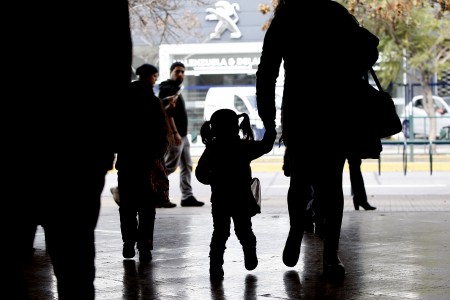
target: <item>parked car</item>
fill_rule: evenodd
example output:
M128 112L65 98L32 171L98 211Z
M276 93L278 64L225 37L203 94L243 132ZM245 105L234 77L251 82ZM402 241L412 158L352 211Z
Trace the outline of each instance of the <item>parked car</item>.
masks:
M423 95L420 95L413 97L412 101L408 103L400 117L403 122L404 131L403 132L406 138L423 138L428 139L430 127L430 120L423 107ZM445 99L441 97L433 95L433 99L436 116L436 139L448 139L448 129L450 125L450 98ZM411 136L413 132L415 136Z
M211 116L216 110L224 108L232 109L238 114L246 112L249 115L254 134L256 140L260 140L262 138L264 131L264 127L262 121L259 116L258 113L256 101L256 86L248 86L242 87L237 87L211 87L207 93L204 104L204 119L209 120ZM277 88L276 93L276 98L275 100L277 109L276 118L276 122L278 134L277 141L281 134L281 115L282 93L282 88Z

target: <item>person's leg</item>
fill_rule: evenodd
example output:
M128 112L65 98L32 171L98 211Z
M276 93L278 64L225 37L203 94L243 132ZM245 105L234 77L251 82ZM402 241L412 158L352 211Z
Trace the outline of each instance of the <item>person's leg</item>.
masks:
M137 239L137 229L138 225L137 212L137 202L140 196L139 193L139 185L138 183L140 179L134 171L124 170L118 170L118 184L120 191L121 204L119 208L120 220L120 226L123 244L123 258L133 258L135 255L135 246Z
M314 174L314 181L315 201L317 200L320 205L320 209L323 214L324 220L324 245L323 256L324 272L334 276L341 276L345 274L345 269L338 256L339 244L344 204L344 199L342 187L342 174L345 161L345 156L325 156L318 160L317 170L321 170Z
M359 210L359 206L363 207L366 210L374 210L375 208L368 203L367 196L365 188L364 181L361 170L361 165L362 161L358 158L347 158L349 169L353 202L355 210Z
M143 177L142 186L142 190L140 193L140 197L138 200L138 212L139 218L137 242L137 247L139 251L139 258L140 262L148 262L152 260L151 250L153 250L153 241L155 218L156 212L155 208L156 198L156 194L152 191L150 183L150 174Z
M210 251L209 255L210 261L210 274L211 278L217 279L221 279L224 275L223 266L224 260L223 258L226 247L226 243L230 235L231 217L224 208L213 203L212 206L213 230L210 245Z
M164 158L156 159L155 165L152 171L151 180L152 189L155 193L153 195L155 199L155 206L158 208L171 208L176 207L176 204L170 201L169 195L170 189L168 174L167 170L165 165Z
M181 199L182 201L185 200L193 195L191 183L191 177L193 165L191 156L190 151L190 143L187 137L183 137L182 147L182 151L181 151L179 164L180 170L180 189L182 194Z
M288 157L288 150L286 146L285 149L283 156L283 162L282 169L285 176L288 177L290 176L290 165Z
M315 222L316 224L314 217L319 215L318 214L314 209L315 207L314 203L314 199L313 190L311 186L311 192L310 199L307 204L305 212L304 224L305 231L309 233L314 233L315 231Z
M364 182L360 168L362 161L358 158L351 158L347 158L349 169L350 178L351 186L351 192L353 197L353 201L355 205L355 210L357 205L361 202L367 202L367 198L364 186Z
M17 299L29 299L26 277L26 269L33 259L35 234L37 229L37 225L32 216L26 212L22 221L14 232L8 233L6 237L3 238L17 248L17 252L15 256L18 259L10 260L6 259L6 270L4 267L4 272L8 275L6 279L5 287L7 287L16 294ZM22 203L28 203L25 199ZM18 209L13 211L20 211ZM26 209L30 212L33 211Z
M191 184L191 180L193 165L191 156L190 151L190 142L187 137L183 138L182 148L179 165L180 169L180 187L182 195L181 198L181 206L203 206L204 202L199 201L194 197Z
M256 237L253 232L252 227L251 217L246 215L238 214L233 216L234 227L235 233L243 248L244 255L245 261L245 266L247 270L252 270L256 268L258 264L258 261L256 251Z
M290 184L287 197L289 217L290 227L289 233L283 253L283 261L286 266L292 267L296 265L298 261L305 225L305 213L307 204L311 197L311 181L308 174L310 169L309 165L310 159L304 157L300 150L296 149L293 147L289 146L290 148L288 155L290 166Z
M84 166L80 163L77 167L82 171L78 172L73 170L69 172L65 171L65 176L61 176L60 172L56 172L52 183L52 192L46 195L48 203L44 225L47 250L50 256L57 281L58 299L95 299L94 283L95 275L95 235L94 231L98 220L101 195L104 185L106 170L94 167ZM72 189L72 193L67 193L70 185L77 180L77 189ZM61 199L62 194L65 198Z
M179 166L181 154L183 147L183 140L181 144L182 145L173 145L169 146L164 158L165 162L165 164L168 174L169 175L176 171L177 167Z

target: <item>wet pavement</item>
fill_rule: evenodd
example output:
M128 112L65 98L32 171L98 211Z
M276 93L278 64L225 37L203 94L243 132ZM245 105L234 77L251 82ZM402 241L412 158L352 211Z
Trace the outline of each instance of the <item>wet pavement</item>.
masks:
M378 208L374 211L355 211L347 187L345 194L345 207L340 246L340 257L346 267L346 275L343 281L334 281L326 278L322 271L322 241L312 234L304 234L299 263L293 269L284 265L281 257L288 230L288 216L285 201L286 179L273 172L254 174L262 178L263 191L262 212L253 218L253 228L257 239L258 267L252 271L245 270L242 249L233 231L228 241L224 259L225 279L220 282L211 282L209 278L209 245L212 229L208 189L194 181L194 192L199 200L207 202L204 207L191 207L159 208L156 215L153 260L147 264L141 264L137 258L123 260L118 208L109 193L109 187L115 184L115 174L109 174L103 195L100 219L96 230L97 274L95 282L97 299L253 299L450 299L450 190L447 182L450 175L446 172L426 177L436 189L434 194L428 194L412 189L407 192L386 194L379 189L368 188L369 202ZM28 275L33 299L57 299L55 280L45 249L43 230L39 228L36 236L34 260L28 271ZM180 204L177 177L176 173L171 175L171 194L175 203ZM406 184L411 180L411 186L424 181L411 175L403 178L401 172L397 176ZM364 174L366 181L371 187L373 172ZM384 178L394 175L383 174Z

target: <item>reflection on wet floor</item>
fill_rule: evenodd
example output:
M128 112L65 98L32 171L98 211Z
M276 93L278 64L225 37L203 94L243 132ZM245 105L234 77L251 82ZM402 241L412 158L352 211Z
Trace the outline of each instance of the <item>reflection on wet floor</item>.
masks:
M279 206L267 207L265 212L253 218L253 228L258 241L257 249L259 264L254 271L245 270L242 248L233 233L228 240L224 258L225 277L223 281L209 281L209 245L212 229L210 207L157 209L153 260L148 264L141 264L138 259L123 259L121 255L122 246L117 207L104 204L96 233L97 258L96 299L239 299L447 299L450 292L450 257L447 252L450 247L450 234L448 230L449 212L406 212L346 211L344 215L340 247L340 256L346 267L346 277L340 281L329 280L322 273L322 240L311 234L305 234L303 241L299 263L293 268L284 267L281 256L288 230L288 217L282 202ZM28 270L27 276L31 299L57 299L55 279L45 248L45 240L41 227L36 234L34 258Z

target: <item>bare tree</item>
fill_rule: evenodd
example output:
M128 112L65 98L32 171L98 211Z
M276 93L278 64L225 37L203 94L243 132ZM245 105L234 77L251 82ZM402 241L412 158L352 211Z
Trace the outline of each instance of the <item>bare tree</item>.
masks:
M129 0L130 23L133 39L148 45L147 51L135 52L135 55L139 55L145 61L150 61L156 64L158 53L158 45L165 43L176 44L181 43L187 38L197 38L200 40L204 39L201 33L200 23L197 17L196 9L198 10L211 4L212 0Z
M279 0L270 0L270 1L271 4L264 3L260 3L258 6L258 10L264 15L269 14L271 14L273 18L273 13L275 9L279 2ZM265 31L267 30L270 24L271 20L271 18L263 24L262 25L262 30Z

